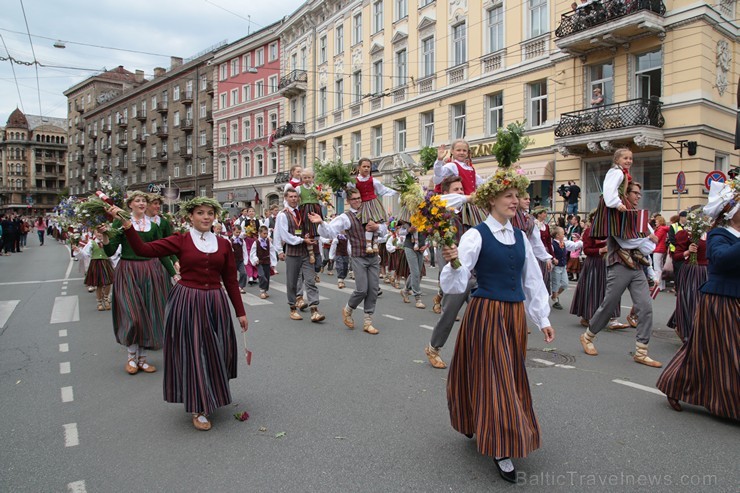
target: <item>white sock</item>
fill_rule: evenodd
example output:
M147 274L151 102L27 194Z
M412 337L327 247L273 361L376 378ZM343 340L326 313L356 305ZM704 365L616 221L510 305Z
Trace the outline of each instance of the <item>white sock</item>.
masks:
M497 461L498 465L502 471L506 472L510 472L514 470L515 469L512 461L508 458L496 458L495 460Z
M349 314L353 313L353 309L347 304L345 307L345 309Z

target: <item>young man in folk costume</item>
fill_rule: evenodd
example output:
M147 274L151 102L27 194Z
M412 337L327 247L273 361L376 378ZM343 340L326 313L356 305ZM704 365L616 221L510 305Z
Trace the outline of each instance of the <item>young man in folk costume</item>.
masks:
M346 186L356 188L360 193L362 203L359 208L359 218L363 225L371 223L376 223L387 222L386 212L380 199L379 196L392 196L397 194L397 192L374 180L371 174L372 166L370 159L366 158L361 158L358 163L358 173L355 184L349 182ZM376 242L377 234L375 231L365 231L365 251L367 254L374 253L378 254L378 247Z
M277 257L270 238L269 237L269 230L267 226L260 226L259 232L259 236L253 244L249 254L249 262L257 269L261 299L265 299L269 297L269 286L272 268L277 265Z
M275 233L277 238L285 243L285 252L280 252L280 258L286 262L286 279L288 303L290 307L290 319L299 321L303 318L298 311L297 300L297 290L299 279L299 274L303 276L303 285L311 312L311 322L318 322L323 321L325 317L318 311L319 299L319 293L314 278L315 273L314 265L309 262L308 248L312 248L316 240L304 237L304 229L305 225L298 209L299 198L298 191L289 188L284 194L285 202L289 205L277 216Z
M364 311L363 330L371 335L379 332L372 324L372 316L375 310L379 288L379 271L380 257L371 250L369 254L363 247L366 232L385 234L385 226L371 221L364 225L359 217L362 200L360 191L350 189L347 193L349 210L338 216L329 223L325 223L319 214L309 214L310 221L318 225L318 230L321 236L333 238L338 236L342 231L346 231L351 248L351 260L352 268L355 274L356 287L343 310L343 322L350 329L354 329L354 322L352 318L352 313L362 302Z

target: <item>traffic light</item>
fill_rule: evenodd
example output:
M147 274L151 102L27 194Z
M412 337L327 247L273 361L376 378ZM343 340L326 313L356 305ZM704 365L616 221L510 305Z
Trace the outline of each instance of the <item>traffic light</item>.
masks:
M688 155L691 156L695 156L697 152L697 142L695 141L689 141L685 144L687 144Z

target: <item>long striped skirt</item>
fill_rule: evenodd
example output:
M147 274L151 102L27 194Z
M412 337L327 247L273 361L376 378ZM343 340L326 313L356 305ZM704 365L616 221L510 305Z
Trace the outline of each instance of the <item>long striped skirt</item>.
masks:
M303 235L310 234L312 238L319 238L318 228L318 224L312 223L307 215L310 213L314 213L319 215L323 218L323 211L321 205L317 203L311 203L307 204L302 204L298 207L302 218L303 226Z
M190 288L177 283L169 297L166 310L166 326L164 346L164 400L173 403L184 403L187 412L208 414L232 401L228 381L237 376L237 347L228 298L222 288L205 290Z
M740 326L737 321L740 317L740 299L710 294L700 293L693 328L687 339L662 373L656 386L669 397L691 404L705 407L711 414L740 421Z
M396 219L398 221L404 222L410 224L410 219L412 215L412 214L411 210L407 207L406 206L402 206Z
M476 205L471 203L465 203L461 210L462 224L470 227L474 227L483 222L484 222L488 214L487 212Z
M402 250L397 249L393 253L389 253L389 257L387 267L389 270L397 272L401 257L406 257Z
M380 199L376 197L377 198L367 201L363 201L359 209L359 219L364 225L370 221L378 222L387 221L387 217L386 212Z
M694 319L699 299L699 289L708 280L707 266L692 264L685 262L678 274L676 304L675 310L668 322L667 326L675 329L680 338L684 341L688 339L693 328Z
M108 259L91 259L85 278L84 283L87 286L103 287L113 284L115 272L111 263Z
M410 274L410 270L408 262L406 256L405 252L402 247L395 252L397 255L396 274L396 278L408 278Z
M478 452L484 455L500 457L525 457L540 446L540 429L533 408L525 362L527 339L527 325L523 303L512 303L473 297L468 304L459 332L449 372L447 390L448 405L452 427L462 434L476 434Z
M548 294L552 294L551 281L551 272L547 268L547 262L545 261L538 260L539 266L540 266L542 275Z
M382 242L378 244L379 255L380 257L380 266L383 267L387 268L388 266L390 255L387 250L386 243Z
M615 208L611 208L606 205L602 195L594 215L590 235L593 238L602 239L611 236L628 239L632 239L644 237L646 235L638 230L638 211L632 210L621 212ZM623 199L624 205L631 209L631 205Z
M141 260L121 259L115 271L113 286L112 315L114 332L117 342L125 346L136 344L145 349L158 349L162 347L164 328L164 316L166 300L169 290L169 281L166 276L159 259Z
M590 256L585 259L573 297L571 306L570 313L589 321L604 299L606 286L606 260L602 257L592 257ZM618 305L612 316L619 317L621 313L620 307Z

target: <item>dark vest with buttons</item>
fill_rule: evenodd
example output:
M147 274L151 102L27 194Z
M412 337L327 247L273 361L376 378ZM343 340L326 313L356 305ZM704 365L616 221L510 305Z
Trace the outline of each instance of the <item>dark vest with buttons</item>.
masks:
M304 242L297 245L291 245L286 242L285 245L285 252L287 256L298 257L308 256L307 246ZM288 223L288 232L294 236L298 236L295 232L295 222L293 219L293 213L291 209L287 208L282 213L286 215L286 219ZM302 232L300 236L303 236L305 227L302 223Z
M369 257L375 256L379 255L375 253L369 254L366 253L365 237L365 229L356 214L351 211L344 212L350 220L351 226L347 231L347 237L351 247L350 256L355 257Z
M336 252L336 256L341 257L347 257L348 255L348 240L346 237L343 239L338 239L337 243Z
M270 245L268 241L267 248L262 248L261 244L259 239L255 240L257 249L256 252L258 260L258 264L263 265L270 265Z
M522 302L525 298L522 283L522 275L525 259L525 253L524 236L521 230L514 228L515 243L511 245L506 245L497 240L486 223L481 223L475 227L481 235L482 243L478 261L475 267L477 277L478 287L470 296L506 302Z

